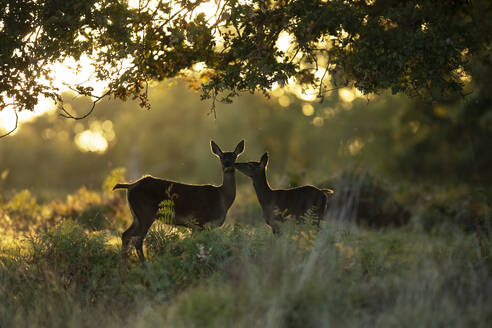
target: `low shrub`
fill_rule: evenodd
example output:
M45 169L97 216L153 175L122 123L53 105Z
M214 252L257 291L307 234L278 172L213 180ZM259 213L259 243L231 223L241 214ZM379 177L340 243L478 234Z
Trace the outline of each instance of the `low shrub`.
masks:
M428 215L428 219L453 223L434 223L424 230L413 224L403 228L370 229L341 220L324 220L319 229L306 220L306 224L290 222L283 223L281 236L273 236L262 220L255 218L230 218L222 228L199 231L167 226L157 221L146 236L145 245L148 262L141 266L136 255L130 256L129 271L125 283L119 278L121 234L103 225L96 216L98 211L108 212L122 208L121 203L111 204L110 198L102 197L96 202L87 202L73 220L63 217L51 226L35 231L27 238L18 238L12 243L0 242L0 327L86 327L100 325L107 327L225 327L316 327L325 326L348 327L397 326L422 327L449 326L470 327L486 327L492 314L492 283L492 243L485 230L456 228L467 215L487 218L489 208L472 205L476 198L462 198L463 203L447 203L448 195L432 199L431 206L441 199L447 210ZM42 204L30 201L29 209L38 208L28 215L41 215L39 226L58 209L46 214ZM73 199L57 205L73 208L84 200ZM97 227L104 231L91 231Z
M489 201L487 199L486 194L465 189L463 190L454 189L439 193L434 193L432 198L424 203L418 215L418 221L425 231L446 230L460 230L466 232L475 232L489 239L492 237L492 213Z
M389 187L369 173L351 172L344 172L324 185L335 190L334 195L330 197L328 205L330 217L339 219L352 221L366 226L378 228L392 226L401 226L406 224L410 221L411 213L397 201L394 194Z

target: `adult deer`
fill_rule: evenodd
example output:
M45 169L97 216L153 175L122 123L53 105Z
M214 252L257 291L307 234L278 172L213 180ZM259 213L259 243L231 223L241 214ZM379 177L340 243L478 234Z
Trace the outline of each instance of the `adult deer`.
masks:
M258 200L262 208L266 223L271 227L273 234L278 234L280 231L277 221L285 221L286 216L292 216L299 220L311 209L319 220L323 219L327 206L328 196L334 192L329 189L320 189L313 186L303 186L291 189L283 190L272 190L269 185L266 176L266 169L268 161L268 154L264 153L259 162L236 163L235 168L252 179Z
M192 185L146 176L131 184L116 184L113 189L128 189L127 198L133 218L133 223L122 235L122 256L126 264L131 239L134 239L137 253L141 262L145 262L143 251L143 242L148 230L159 215L159 209L165 207L169 214L165 223L181 226L202 228L206 224L215 227L221 226L225 221L226 215L235 198L236 193L235 174L234 164L236 159L244 150L244 141L240 141L233 152L223 152L215 142L211 140L211 151L219 157L222 166L223 176L223 181L221 186L205 185Z

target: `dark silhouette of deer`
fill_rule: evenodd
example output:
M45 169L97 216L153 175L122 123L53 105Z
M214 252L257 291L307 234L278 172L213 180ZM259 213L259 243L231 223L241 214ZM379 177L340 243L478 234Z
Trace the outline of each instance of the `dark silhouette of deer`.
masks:
M309 211L313 211L313 213L318 219L317 223L319 224L319 220L323 219L325 214L329 195L334 192L329 189L320 189L313 186L303 186L291 189L285 189L272 190L269 185L266 176L266 169L268 161L268 154L264 153L259 162L236 163L235 168L252 179L258 200L262 208L264 217L267 224L271 227L273 234L278 234L280 230L277 222L285 221L286 217L292 216L299 220Z
M206 225L213 227L221 226L225 222L226 215L235 198L236 193L235 174L234 164L236 159L244 150L244 141L240 142L233 152L223 152L215 142L211 141L211 151L219 157L222 166L223 176L223 181L220 186L206 185L192 185L146 176L131 184L116 184L113 189L127 189L128 202L133 218L133 223L122 235L122 257L124 261L125 267L131 241L134 240L137 253L141 263L145 262L143 250L143 241L149 228L163 211L166 217L165 223L175 225L201 229Z

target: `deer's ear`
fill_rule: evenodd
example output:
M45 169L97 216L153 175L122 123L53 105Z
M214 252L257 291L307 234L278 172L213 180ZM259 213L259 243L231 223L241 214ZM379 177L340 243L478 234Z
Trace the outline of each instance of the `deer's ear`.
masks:
M267 165L268 161L268 154L266 151L262 156L260 160L260 165L265 166Z
M223 153L218 145L213 141L211 141L211 149L213 153L220 157L222 157Z
M234 154L237 156L241 154L244 150L244 140L243 140L239 142L234 151Z

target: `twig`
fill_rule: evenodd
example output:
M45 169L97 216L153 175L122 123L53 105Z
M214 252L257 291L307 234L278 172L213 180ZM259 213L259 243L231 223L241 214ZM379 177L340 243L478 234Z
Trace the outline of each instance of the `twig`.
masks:
M215 23L211 26L210 27L211 30L213 30L212 35L215 36L215 33L218 29L218 25L219 25L221 21L220 19L222 16L224 12L226 7L226 3L223 4L221 8L221 0L219 0L219 1L217 4L217 9L214 15L215 19L216 19ZM207 22L211 20L213 18L211 17ZM221 10L219 14L219 9Z
M326 74L328 70L328 66L330 65L327 65L321 78L320 81L318 96L316 97L320 98L320 102L321 104L324 100L324 95L322 94L323 86L323 81Z
M5 137L9 135L15 131L17 129L18 125L18 120L19 120L17 111L14 107L13 110L16 118L15 123L15 125L13 129L6 133L2 135L0 135L0 139Z
M216 88L214 88L212 96L212 106L210 112L211 110L211 114L212 112L214 116L214 120L216 120L216 99L217 93Z
M58 114L64 118L68 118L76 120L80 120L85 118L89 116L94 110L97 103L111 93L111 90L107 91L107 92L100 96L95 96L96 100L94 100L90 109L88 112L81 116L75 116L70 113L65 109L63 105L60 106L60 110L63 112Z

